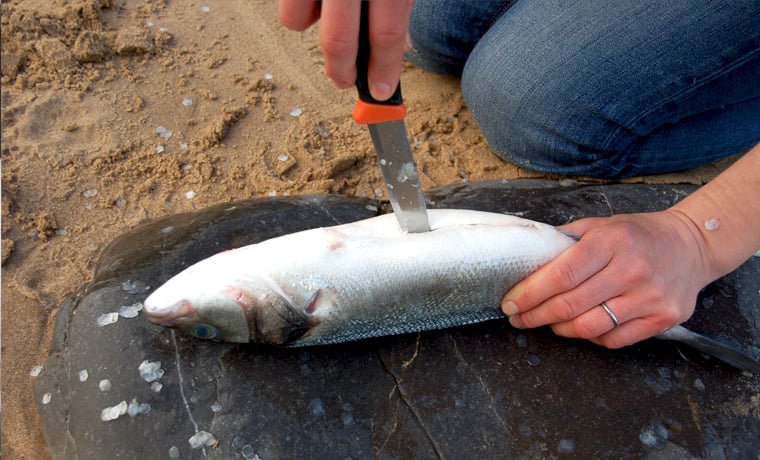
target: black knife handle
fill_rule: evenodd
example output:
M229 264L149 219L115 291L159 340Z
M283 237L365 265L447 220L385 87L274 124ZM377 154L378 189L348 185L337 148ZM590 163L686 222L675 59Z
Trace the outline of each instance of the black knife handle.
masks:
M370 52L369 29L369 0L361 0L361 14L359 34L359 44L356 62L357 74L355 85L361 100L367 103L381 105L402 105L403 101L400 82L397 86L395 91L391 97L384 101L379 101L372 97L370 93L368 79L368 67Z

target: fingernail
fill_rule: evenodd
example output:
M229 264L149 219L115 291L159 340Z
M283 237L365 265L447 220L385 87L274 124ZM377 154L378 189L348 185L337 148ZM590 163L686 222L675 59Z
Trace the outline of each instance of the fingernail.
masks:
M516 304L512 301L506 301L502 303L502 309L505 314L509 316L516 315L519 311L519 310Z
M371 86L370 91L373 97L374 98L379 101L384 101L391 97L391 86L386 83L376 83Z
M509 316L509 321L513 328L521 329L524 328L523 324L520 320L518 315L512 315L514 316Z

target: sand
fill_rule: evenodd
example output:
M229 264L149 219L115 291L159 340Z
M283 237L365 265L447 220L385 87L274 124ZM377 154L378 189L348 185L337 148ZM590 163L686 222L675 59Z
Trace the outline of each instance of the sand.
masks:
M356 92L336 90L326 79L315 27L302 34L286 30L276 20L276 3L268 0L240 0L197 2L82 0L29 0L2 2L2 454L7 459L48 459L28 371L46 360L58 306L88 281L100 252L113 239L135 226L165 216L241 199L313 193L329 193L386 198L385 190L367 131L350 119ZM409 132L424 189L457 182L538 176L501 160L490 150L462 99L458 80L433 76L407 65L403 77ZM713 165L683 174L637 180L704 183L726 165Z

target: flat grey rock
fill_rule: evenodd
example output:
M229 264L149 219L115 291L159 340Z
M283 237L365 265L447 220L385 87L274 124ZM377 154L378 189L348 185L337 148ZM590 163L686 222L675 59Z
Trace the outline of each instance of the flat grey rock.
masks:
M333 195L252 200L165 219L131 231L112 243L99 258L94 281L61 306L50 356L35 384L35 394L49 451L55 459L278 458L582 458L756 458L760 427L760 376L731 369L718 361L671 342L651 340L617 351L554 336L548 329L517 331L501 320L452 329L374 339L331 346L290 349L202 341L150 324L141 314L99 327L97 318L144 300L151 290L187 266L217 252L312 227L332 225L370 217L384 210L384 203ZM447 186L427 193L432 207L467 208L507 213L559 225L578 218L666 208L695 189L680 185L602 185L533 180ZM760 258L754 257L736 271L705 288L689 328L760 348ZM145 360L159 363L163 374L151 383L138 370ZM201 432L211 433L214 445L193 449L188 439ZM115 420L102 421L104 408L110 411ZM101 380L110 381L108 392L101 389ZM120 415L120 402L124 401L129 411Z

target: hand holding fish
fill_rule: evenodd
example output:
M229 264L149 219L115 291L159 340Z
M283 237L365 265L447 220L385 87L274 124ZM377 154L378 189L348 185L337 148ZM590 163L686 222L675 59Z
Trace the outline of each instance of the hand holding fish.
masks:
M534 327L549 325L560 336L584 338L611 348L618 348L654 336L688 319L693 312L698 292L708 283L733 270L760 248L760 213L757 207L760 202L760 145L711 182L667 211L585 219L567 225L563 228L582 236L578 243L508 291L502 300L502 309L515 327Z
M319 34L325 61L325 67L327 74L338 88L345 89L353 86L356 79L356 58L358 46L360 10L361 2L357 0L325 0L321 2L298 0L281 0L278 5L278 12L281 23L290 29L302 31L319 20L320 24ZM408 27L413 1L407 0L384 1L380 2L370 2L370 28L369 32L371 47L368 72L371 95L378 100L386 100L392 95L400 79L404 51L409 48Z

